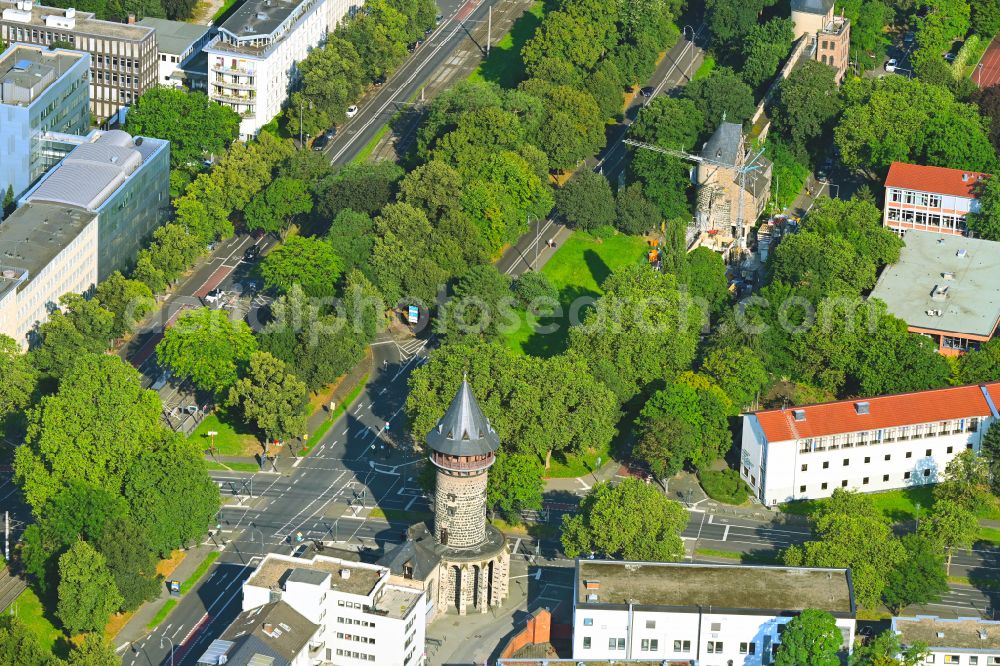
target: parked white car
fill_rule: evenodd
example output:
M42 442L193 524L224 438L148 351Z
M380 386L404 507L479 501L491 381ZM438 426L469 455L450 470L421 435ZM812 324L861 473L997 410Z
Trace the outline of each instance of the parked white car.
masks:
M884 68L886 72L891 73L895 72L898 63L896 59L893 58L888 60L885 64Z
M349 118L353 118L357 114L359 109L356 105L351 105L346 112L346 116Z

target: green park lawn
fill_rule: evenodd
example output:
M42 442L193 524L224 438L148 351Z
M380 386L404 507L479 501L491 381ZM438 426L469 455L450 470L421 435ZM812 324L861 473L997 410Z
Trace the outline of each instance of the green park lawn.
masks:
M506 344L515 351L535 356L548 357L561 353L566 349L570 324L570 306L580 297L599 298L602 294L600 285L615 269L644 260L647 244L642 237L617 235L601 240L579 230L567 239L544 266L542 272L559 292L563 313L558 317L547 316L535 317L519 311L521 326L505 334ZM536 332L536 326L553 326L555 330L544 333ZM583 313L574 316L573 320L580 321Z
M13 603L10 612L16 615L32 634L36 636L42 646L47 650L60 649L56 644L66 637L45 615L46 611L41 601L30 587L22 592Z
M915 520L918 514L917 505L919 504L919 516L924 516L934 503L933 486L922 486L911 488L868 494L888 519L895 523ZM824 500L807 500L787 503L781 506L783 512L801 515L812 515L822 504ZM1000 520L996 507L985 507L976 515L981 519ZM989 541L1000 539L1000 530L988 528L980 528L980 538Z
M505 88L514 88L523 79L523 69L520 54L521 47L530 39L541 22L545 12L545 4L543 0L538 0L515 21L510 31L501 38L490 50L490 55L469 76L469 81L487 81L496 83Z
M207 433L213 431L218 433L214 439L214 443L217 455L230 456L252 456L261 452L261 443L256 433L220 408L205 417L188 439L195 442L203 449L209 451L211 439Z
M715 59L710 55L706 54L702 62L692 77L692 81L707 78L714 69L716 64Z

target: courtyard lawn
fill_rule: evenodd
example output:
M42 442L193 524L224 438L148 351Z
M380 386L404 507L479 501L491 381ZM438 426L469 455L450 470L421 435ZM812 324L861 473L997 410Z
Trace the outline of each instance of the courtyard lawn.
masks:
M504 89L514 88L524 78L520 51L525 42L530 39L541 22L545 12L545 4L543 0L538 0L515 21L510 31L490 49L490 55L469 76L469 81L487 81L497 83Z
M217 455L233 456L254 456L262 451L262 445L256 434L247 426L229 417L227 413L220 408L205 417L188 439L195 442L206 451L210 450L211 439L207 433L214 430L217 434L214 438L215 451Z
M567 348L568 334L571 321L579 322L582 318L581 298L596 299L602 295L600 285L613 271L626 265L644 261L648 243L644 238L618 234L603 240L579 231L568 238L545 265L541 271L558 290L562 312L560 316L533 316L518 310L521 325L505 334L505 342L513 350L534 356L549 357L563 352ZM539 326L554 328L549 332L536 332ZM573 311L574 301L578 311Z

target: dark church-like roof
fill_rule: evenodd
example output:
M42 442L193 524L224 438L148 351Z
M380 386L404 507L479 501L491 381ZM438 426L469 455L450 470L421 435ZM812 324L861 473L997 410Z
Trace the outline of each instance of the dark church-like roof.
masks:
M467 381L463 380L461 387L444 415L435 427L425 438L429 447L436 452L451 456L481 456L497 450L500 444L498 436L483 413L471 391Z

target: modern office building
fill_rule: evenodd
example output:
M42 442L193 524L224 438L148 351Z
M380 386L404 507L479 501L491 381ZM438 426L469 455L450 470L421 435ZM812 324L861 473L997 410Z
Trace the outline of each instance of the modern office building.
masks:
M112 116L122 107L130 104L147 89L157 83L158 54L154 30L149 27L105 21L95 19L93 13L35 5L29 0L0 0L0 38L9 44L20 42L49 47L54 42L67 42L75 49L89 53L91 57L90 95L91 111L101 122Z
M980 211L975 191L977 183L989 174L949 168L894 162L890 167L885 183L885 205L883 213L883 224L901 234L913 229L953 235L964 235L966 227L966 218L969 213Z
M159 85L197 88L197 85L191 85L190 77L186 72L190 64L202 53L202 48L214 37L214 32L209 26L159 18L146 17L138 21L136 25L154 29L159 56L157 81Z
M1000 622L968 617L951 619L919 615L915 617L893 617L891 628L897 634L901 647L908 647L918 643L928 646L928 654L920 663L924 665L1000 666Z
M166 220L169 190L169 143L164 140L130 136L122 130L94 131L84 137L65 134L48 134L52 142L65 147L70 153L21 197L14 213L0 225L0 331L27 345L33 328L47 319L48 314L65 292L83 293L112 272L128 268L153 231Z
M906 322L910 332L930 337L943 355L959 355L992 338L1000 322L1000 243L954 235L914 230L906 232L898 261L884 269L869 297L887 303L889 312Z
M273 666L325 663L338 665L375 664L379 666L419 666L425 663L424 644L425 640L424 595L422 591L393 583L389 570L385 567L318 555L308 559L273 554L268 554L243 585L243 616L246 622L253 625L253 618L244 616L256 609L262 614L273 614L275 604L301 616L302 620L286 621L290 629L266 619L260 620L265 637L257 636L256 641L264 643L287 634L295 634L294 645L286 646L284 661L274 661ZM231 627L220 640L214 641L199 663L212 664L233 663L230 658L220 662L217 657L233 648L225 642L234 642L240 633ZM296 661L286 655L301 654L301 644L306 644L307 661Z
M979 451L983 432L998 415L997 406L1000 402L1000 383L981 384L761 411L743 415L740 474L760 501L769 507L787 501L829 497L836 488L867 492L911 487L939 481L949 462L964 449Z
M41 177L62 155L50 151L43 135L47 132L60 132L85 135L90 123L88 89L89 55L81 52L58 49L54 51L24 44L13 44L0 54L0 155L0 198L12 187L15 198Z
M805 608L823 609L833 615L843 638L843 652L846 657L852 647L856 609L850 570L840 569L589 560L577 560L574 584L572 654L573 660L605 659L614 663L640 659L668 663L697 664L701 666L756 666L772 663L785 625Z
M836 72L836 79L839 83L846 73L850 60L849 50L850 40L850 21L843 16L836 16L834 12L835 0L791 0L791 15L796 40L805 36L812 41L810 51L814 60L832 66Z
M48 203L73 207L99 214L98 264L97 272L99 282L115 271L128 269L155 229L166 221L169 209L169 141L145 137L133 137L120 130L103 131L96 130L84 137L53 136L51 140L77 143L67 156L20 199L19 204L34 203Z
M208 56L208 90L210 98L233 109L243 117L240 128L240 138L244 140L256 136L260 129L279 113L296 74L296 65L345 17L361 6L360 0L248 0L219 27L219 34L203 49Z
M26 348L35 325L47 319L50 309L58 304L59 297L68 292L84 293L97 283L98 224L96 214L76 208L53 204L40 203L21 206L0 224L0 333L9 336Z

